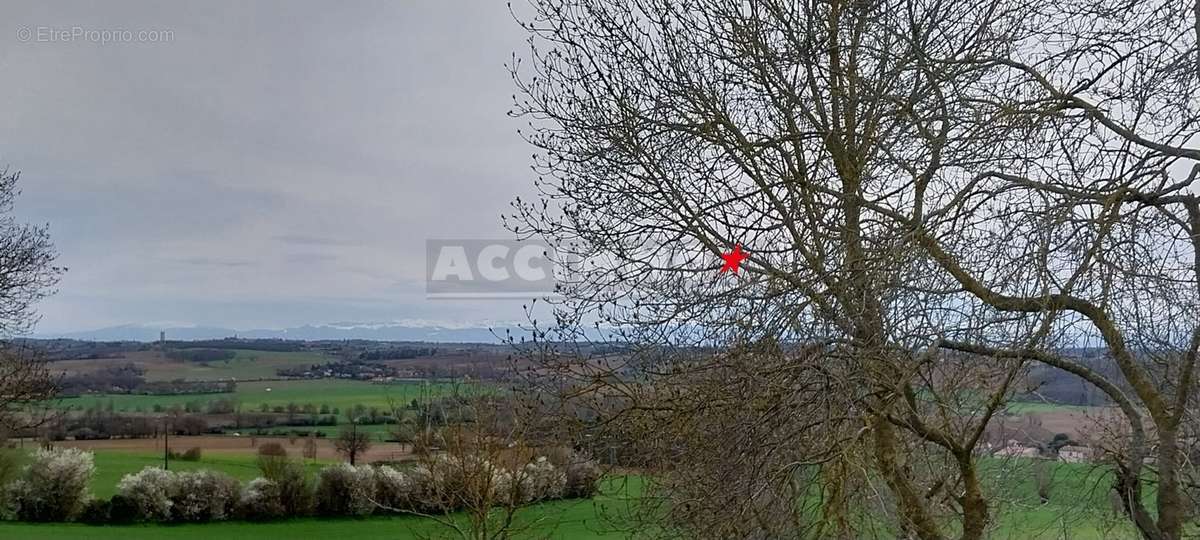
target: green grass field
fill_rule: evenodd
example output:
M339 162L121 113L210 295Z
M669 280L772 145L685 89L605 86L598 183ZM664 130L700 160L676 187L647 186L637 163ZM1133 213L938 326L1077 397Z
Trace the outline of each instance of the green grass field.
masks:
M1095 410L1101 407L1078 405L1061 404L1042 402L1019 402L1015 401L1006 404L1004 408L1006 413L1014 415L1024 415L1053 412L1086 412Z
M99 498L108 498L115 494L117 485L123 476L137 472L147 467L162 467L164 458L160 452L133 452L117 450L93 451L95 470L90 486L93 496ZM213 470L226 473L244 482L260 476L255 455L222 455L216 456L206 455L197 461L188 461L173 459L169 461L169 468L173 471ZM331 462L318 460L303 460L307 468L313 474ZM20 460L24 460L28 455L25 450L4 450L16 454Z
M416 517L377 516L364 519L326 519L308 518L269 523L221 522L208 524L172 525L91 526L79 524L39 524L0 522L0 538L41 540L74 539L198 539L341 538L395 540L449 536L450 529L432 520ZM592 500L567 500L544 503L521 509L520 518L530 537L598 539L627 537L613 524L628 509L640 486L635 477L632 481L611 481L606 484L605 493ZM116 483L126 474L161 464L161 456L108 451L95 453L96 473L92 484L95 497L110 497L115 491ZM253 457L205 458L198 462L171 461L171 470L215 469L225 472L244 481L259 476ZM309 470L315 472L323 463L309 463Z
M224 522L194 525L162 525L94 526L75 524L50 524L0 523L0 538L39 540L148 540L154 539L199 540L215 539L233 540L343 538L357 540L403 540L407 539L456 537L449 528L428 519L413 517L373 517L364 519L323 519L309 518L270 523ZM608 524L605 517L608 507L623 504L612 497L602 496L594 500L573 500L545 503L524 509L520 514L521 520L530 527L522 537L591 540L627 538L628 534Z
M164 395L100 394L60 399L57 403L63 408L84 409L98 405L104 407L111 403L114 410L129 412L137 410L151 411L156 404L166 408L197 401L204 402L220 399L235 399L246 412L256 411L264 404L270 406L308 403L342 409L359 405L387 409L390 399L399 405L405 405L415 398L426 396L437 397L454 393L458 387L452 383L441 382L408 381L389 384L379 384L363 381L332 379L238 382L236 392L219 394Z
M983 459L979 462L986 490L996 499L1005 501L1003 505L992 509L997 528L993 536L997 538L1088 539L1112 538L1117 539L1137 537L1127 520L1112 515L1109 497L1112 478L1109 471L1094 464L1054 462L1047 463L1051 485L1049 500L1042 505L1037 493L1034 470L1035 460L1024 458ZM1153 507L1152 494L1147 501L1148 506Z
M1106 493L1111 480L1105 470L1086 463L1050 463L1052 490L1048 503L1040 504L1034 482L1033 459L981 459L982 472L990 495L1004 503L991 508L995 526L990 538L1009 539L1119 539L1135 537L1127 521L1111 514ZM303 519L264 524L237 522L190 525L91 526L76 524L48 524L0 523L0 538L58 539L229 538L322 538L326 537L407 539L445 536L447 528L423 518L382 516L365 519ZM528 537L599 539L628 537L628 532L619 530L642 488L639 477L627 477L606 481L604 493L592 501L558 501L526 507L521 513L522 522L531 526ZM96 471L92 492L99 497L110 497L122 475L161 464L161 455L101 450L95 454ZM259 475L253 457L206 457L198 462L171 461L172 470L216 469L245 481ZM314 472L324 464L310 462L309 469Z
M304 366L328 362L330 358L318 352L307 351L285 352L246 350L235 350L235 357L227 361L216 361L204 363L170 360L147 365L146 379L153 381L167 381L182 378L189 380L209 380L275 378L279 368Z

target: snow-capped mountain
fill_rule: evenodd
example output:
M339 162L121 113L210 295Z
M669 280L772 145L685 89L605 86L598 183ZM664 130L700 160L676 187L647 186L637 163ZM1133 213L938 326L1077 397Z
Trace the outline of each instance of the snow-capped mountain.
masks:
M36 334L36 338L63 338L96 341L157 341L162 331L168 340L195 340L218 339L234 336L255 339L328 340L359 339L385 341L413 341L498 343L510 335L518 339L529 334L521 329L517 323L488 321L469 323L451 323L417 320L403 320L392 322L368 322L364 323L342 322L277 329L258 329L242 330L219 327L183 325L161 326L150 324L129 324L87 331L50 334Z

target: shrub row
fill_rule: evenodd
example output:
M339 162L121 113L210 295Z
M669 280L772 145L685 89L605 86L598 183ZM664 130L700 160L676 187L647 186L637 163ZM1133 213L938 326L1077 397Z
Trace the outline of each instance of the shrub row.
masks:
M109 504L109 521L166 521L197 522L226 519L235 515L235 508L240 498L240 483L227 474L205 470L190 472L173 472L152 467L148 467L139 472L125 476L117 486L118 493ZM103 509L88 513L103 518Z
M284 459L264 468L264 475L243 485L227 474L207 470L178 472L149 467L124 477L117 486L117 494L108 500L92 500L87 489L94 470L92 454L75 449L38 450L19 478L4 489L4 506L12 517L28 521L64 521L77 519L88 523L169 522L200 522L229 519L268 520L313 514L328 516L365 516L373 513L448 512L470 507L514 505L568 497L591 497L597 490L601 472L594 462L572 455L557 466L544 456L511 470L477 456L438 456L412 468L340 464L322 468L314 486L301 463Z
M71 519L80 513L88 501L88 485L94 472L93 454L76 449L39 449L33 455L33 460L23 471L21 477L7 486L5 490L5 501L10 512L18 519L28 521L62 521Z
M320 473L315 492L316 514L327 516L360 516L376 513L436 513L456 511L469 507L519 505L540 501L572 497L591 497L596 493L601 474L599 467L592 461L576 458L559 468L543 456L516 470L510 470L477 456L465 457L442 455L411 468L403 469L387 465L371 466L355 466L341 464L325 468Z

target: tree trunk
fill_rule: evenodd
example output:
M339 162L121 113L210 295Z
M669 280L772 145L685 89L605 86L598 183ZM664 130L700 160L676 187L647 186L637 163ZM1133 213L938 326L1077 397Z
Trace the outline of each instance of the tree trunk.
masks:
M964 485L964 492L961 502L963 514L963 540L978 540L983 538L990 520L987 502L979 483L976 467L969 451L959 453L955 456Z
M871 421L875 458L879 465L885 481L897 498L897 508L904 527L914 531L921 540L941 540L943 537L937 524L927 512L921 497L911 483L897 461L897 443L894 428L888 420L877 415L871 415Z
M1178 434L1175 429L1160 431L1157 462L1158 470L1157 503L1159 537L1163 540L1178 540L1182 535L1182 525L1187 513L1180 491L1178 464L1179 460Z
M1145 540L1164 540L1154 519L1146 510L1141 500L1141 484L1137 474L1119 465L1116 473L1117 479L1115 488L1122 501L1125 512L1130 517Z

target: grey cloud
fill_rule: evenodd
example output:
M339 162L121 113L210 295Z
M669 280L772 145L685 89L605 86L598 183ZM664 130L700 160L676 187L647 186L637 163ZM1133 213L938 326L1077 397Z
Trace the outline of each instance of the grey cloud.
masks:
M357 242L342 239L327 237L293 234L276 235L274 239L285 244L308 246L339 246L356 245Z
M293 254L285 255L285 260L290 263L320 263L329 262L337 260L337 257L333 255L316 253L297 253Z
M197 266L241 267L253 266L255 263L252 261L244 260L216 259L200 257L189 257L178 259L171 259L171 261L183 264Z
M272 327L358 318L512 319L520 316L510 304L425 302L420 256L425 238L508 238L498 219L512 197L532 192L525 144L516 133L520 123L506 116L513 90L503 64L526 46L503 2L478 3L469 9L450 2L237 2L227 0L197 4L137 2L0 3L0 69L13 84L1 85L0 163L22 171L23 196L17 201L18 218L49 224L64 265L72 268L59 286L60 294L43 304L40 330L49 333L164 319L227 327ZM75 25L91 28L171 29L174 37L165 43L22 43L15 38L20 27Z

